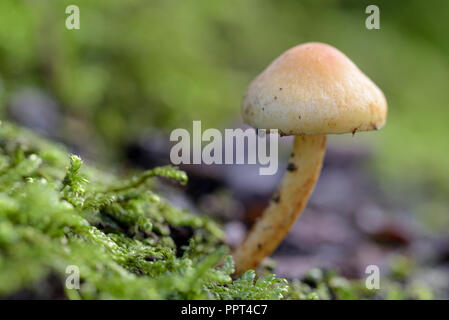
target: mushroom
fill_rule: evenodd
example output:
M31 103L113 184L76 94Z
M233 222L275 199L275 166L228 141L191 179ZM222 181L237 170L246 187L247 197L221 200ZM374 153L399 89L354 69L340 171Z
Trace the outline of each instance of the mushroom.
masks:
M332 46L321 43L306 43L289 49L268 66L250 85L243 100L242 114L245 122L258 129L277 129L281 135L295 135L293 147L287 170L278 190L261 216L256 222L243 242L233 253L237 275L247 270L256 268L262 260L273 252L289 231L305 207L321 171L325 148L327 134L353 133L360 131L379 130L386 122L387 104L383 93L348 57Z

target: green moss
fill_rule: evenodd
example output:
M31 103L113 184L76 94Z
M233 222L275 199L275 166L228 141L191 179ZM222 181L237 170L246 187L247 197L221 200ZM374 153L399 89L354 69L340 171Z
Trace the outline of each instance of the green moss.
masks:
M7 297L30 289L54 274L58 280L52 284L64 288L66 266L75 265L80 269L81 286L79 290L65 289L64 296L70 298L182 299L250 299L261 298L280 299L286 291L286 281L270 276L256 280L254 272L250 271L237 280L232 281L233 261L227 254L229 250L222 242L222 230L211 220L175 209L157 195L151 191L152 178L159 176L186 183L186 174L172 167L155 168L125 181L89 167L82 167L82 159L73 155L69 157L65 150L4 122L0 127L0 296ZM193 235L185 245L171 234L177 228L189 228Z

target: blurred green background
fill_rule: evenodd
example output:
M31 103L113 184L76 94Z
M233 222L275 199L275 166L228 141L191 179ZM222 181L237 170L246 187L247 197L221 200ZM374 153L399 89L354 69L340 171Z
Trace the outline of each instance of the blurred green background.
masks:
M240 121L241 98L249 82L283 51L297 44L309 41L327 42L345 53L385 92L389 106L388 122L384 129L366 136L375 148L373 166L385 188L409 201L413 193L426 194L426 201L415 198L417 211L429 216L430 223L441 228L449 226L447 198L449 174L449 89L449 18L449 1L356 1L230 0L223 1L199 0L107 0L63 1L45 0L35 1L1 0L0 6L0 111L3 117L12 117L17 98L28 92L52 98L58 111L49 134L70 145L89 145L91 156L97 160L117 163L122 145L151 126L171 130L177 127L191 128L192 120L203 120L203 127L225 127ZM65 27L65 7L70 4L78 4L81 12L81 29L69 31ZM370 3L380 6L381 30L365 29L365 9ZM353 139L365 144L365 134Z

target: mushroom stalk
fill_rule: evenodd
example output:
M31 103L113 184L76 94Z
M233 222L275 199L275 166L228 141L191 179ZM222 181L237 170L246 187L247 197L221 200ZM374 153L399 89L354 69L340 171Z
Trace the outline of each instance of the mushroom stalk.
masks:
M325 152L326 139L326 135L308 135L295 137L290 161L285 175L278 191L273 197L269 205L265 210L262 215L252 228L244 242L238 247L234 254L235 266L235 274L239 275L247 270L256 268L264 258L270 255L284 238L299 216L305 207L315 185L320 173Z

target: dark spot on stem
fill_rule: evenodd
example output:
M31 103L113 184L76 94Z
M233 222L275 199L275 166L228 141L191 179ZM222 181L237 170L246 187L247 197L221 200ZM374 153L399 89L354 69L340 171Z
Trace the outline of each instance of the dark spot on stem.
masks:
M297 170L297 166L293 163L289 163L287 167L287 170L293 172L291 171L295 171Z
M279 203L280 201L280 195L281 194L277 193L273 196L272 200L276 203Z

